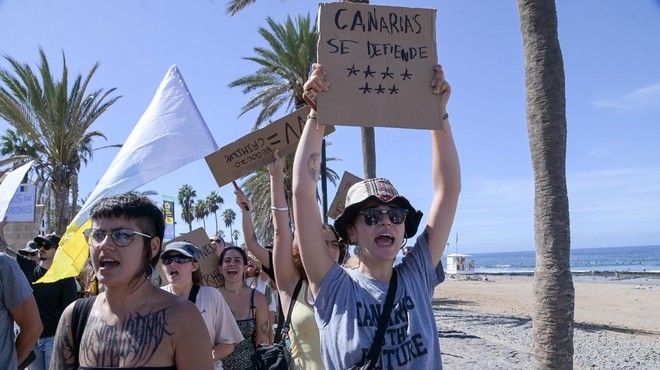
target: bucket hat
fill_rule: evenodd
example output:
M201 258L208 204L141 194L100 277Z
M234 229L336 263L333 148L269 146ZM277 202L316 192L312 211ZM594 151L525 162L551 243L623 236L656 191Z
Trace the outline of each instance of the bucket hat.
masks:
M400 195L388 179L382 178L370 178L354 184L348 190L345 202L345 207L341 214L335 220L334 225L337 232L344 242L349 243L348 237L347 228L354 220L359 211L368 203L374 201L380 204L387 205L394 205L408 210L405 222L405 238L413 237L416 233L423 214L421 211L415 209L405 197Z

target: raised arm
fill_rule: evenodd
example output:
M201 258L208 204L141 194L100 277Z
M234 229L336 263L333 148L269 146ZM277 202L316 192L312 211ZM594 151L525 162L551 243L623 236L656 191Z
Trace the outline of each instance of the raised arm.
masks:
M272 270L272 266L270 264L269 251L260 244L257 239L251 212L252 207L249 199L241 190L235 190L234 192L236 196L236 202L241 211L242 217L242 227L245 243L248 251L253 254L256 259L266 268Z
M321 283L334 262L325 249L320 212L316 197L317 183L320 174L321 150L321 144L324 134L325 126L316 121L316 111L312 110L309 115L296 151L293 170L293 211L296 228L295 235L299 245L304 267L314 296L317 294ZM325 72L322 66L315 63L312 67L313 71L309 79L305 84L305 90L328 91L329 85L325 78Z
M443 120L441 129L432 131L432 171L434 190L433 199L426 228L429 240L429 248L434 267L439 263L447 242L457 207L459 194L461 189L461 180L459 160L447 114L446 108L451 92L451 87L445 79L442 67L438 65L435 69L436 73L431 83L433 93L440 96L441 111Z
M293 262L293 258L292 247L293 237L290 225L289 211L284 188L284 159L279 156L279 151L275 151L275 161L267 166L270 174L271 198L271 207L273 216L274 238L273 253L276 279L280 293L285 297L286 304L284 308L288 308L288 303L300 275Z

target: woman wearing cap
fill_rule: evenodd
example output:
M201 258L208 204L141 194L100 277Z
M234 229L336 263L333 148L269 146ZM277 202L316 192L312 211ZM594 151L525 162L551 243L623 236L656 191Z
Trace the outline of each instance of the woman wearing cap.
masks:
M211 350L215 369L220 370L224 368L221 360L233 352L236 344L242 341L243 337L225 300L222 295L217 289L207 286L202 286L202 274L199 263L200 257L200 252L193 244L186 242L174 242L167 245L160 257L163 271L170 284L161 288L167 291L189 300L195 304L200 312L210 335L213 346Z
M393 267L394 259L406 239L415 236L422 216L385 178L368 179L352 186L348 192L343 213L335 220L335 226L341 238L356 246L359 263L355 269L347 270L335 264L322 250L325 244L320 229L321 220L316 198L316 189L320 168L320 152L325 126L318 122L314 109L309 115L296 154L293 173L294 215L296 222L296 236L315 302L317 324L320 328L322 357L327 369L346 369L363 361L373 341L391 277L396 273L398 283L395 291L394 304L385 335L379 361L381 368L428 369L441 367L440 349L431 302L434 287L445 278L440 260L452 225L460 189L460 171L457 153L445 112L451 89L440 66L436 66L430 89L438 98L443 116L442 129L431 131L432 151L433 199L427 223L415 246L399 266ZM315 63L311 77L305 84L305 90L327 91L330 85L323 67Z
M242 370L252 368L251 356L255 351L256 347L262 344L268 344L268 317L269 313L266 297L254 289L247 287L245 280L245 272L248 259L244 250L240 247L232 246L224 248L220 256L220 271L224 279L224 285L219 288L231 310L238 326L245 340L237 344L235 350L223 360L224 369Z

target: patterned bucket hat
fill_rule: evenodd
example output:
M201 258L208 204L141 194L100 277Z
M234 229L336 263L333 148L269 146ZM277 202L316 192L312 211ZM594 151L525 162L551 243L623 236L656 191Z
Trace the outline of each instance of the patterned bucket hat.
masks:
M372 201L385 205L394 205L408 210L405 223L405 232L404 237L408 238L413 237L416 233L423 214L421 211L415 209L406 198L400 195L388 179L380 178L371 178L354 184L349 189L346 198L345 207L340 216L338 216L334 223L335 228L341 238L347 243L349 242L347 230L348 225L352 224L358 212L367 204Z

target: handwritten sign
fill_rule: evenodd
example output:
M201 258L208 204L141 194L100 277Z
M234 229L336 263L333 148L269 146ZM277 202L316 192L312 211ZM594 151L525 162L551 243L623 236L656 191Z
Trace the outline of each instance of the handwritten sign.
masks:
M310 107L307 106L273 122L264 128L253 131L236 141L221 148L217 151L205 157L207 163L218 185L222 186L251 173L274 161L274 151L279 149L280 156L284 156L294 152L300 139ZM326 135L334 131L334 126L328 126L325 131Z
M327 216L335 220L343 211L345 207L345 202L346 196L350 187L354 184L363 180L363 179L349 172L345 171L342 176L341 180L334 198L330 206L328 211Z
M215 253L215 248L210 245L208 236L202 227L180 236L168 242L163 244L161 251L169 244L173 242L187 241L196 246L200 252L200 267L202 274L202 285L214 287L219 287L223 281L219 269L219 258ZM160 259L157 266L163 285L167 285L168 284Z
M408 8L336 2L319 4L319 23L320 37L318 49L318 60L325 68L332 88L327 92L319 93L317 98L319 122L338 125L395 127L427 129L437 129L441 128L440 98L432 93L430 83L434 75L433 67L437 64L435 28L436 11L432 9Z

